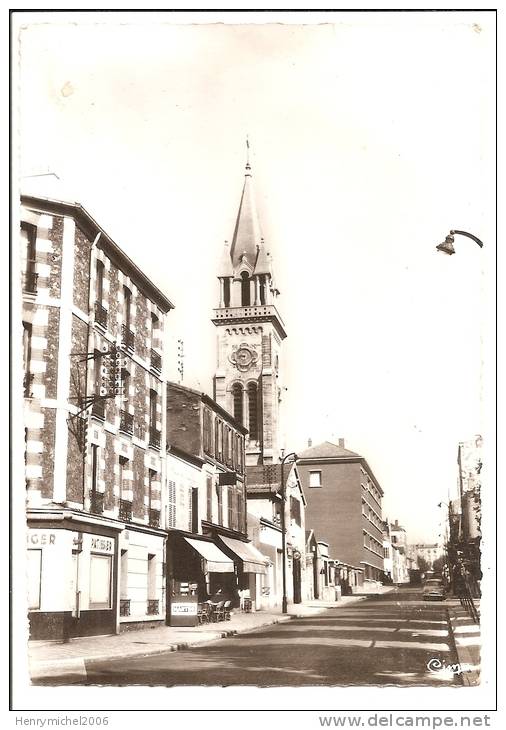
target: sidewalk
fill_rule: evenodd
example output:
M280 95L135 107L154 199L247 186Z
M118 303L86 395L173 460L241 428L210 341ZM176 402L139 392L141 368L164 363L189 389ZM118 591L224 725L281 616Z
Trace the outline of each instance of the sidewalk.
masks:
M53 676L70 675L86 677L86 661L112 659L151 655L204 645L215 640L297 618L319 614L330 608L339 608L358 601L364 600L366 596L352 596L341 597L338 603L333 602L315 601L288 606L288 614L283 614L278 610L270 612L260 611L253 613L234 612L229 621L192 627L174 627L164 626L125 632L115 635L85 637L72 639L67 643L52 641L29 641L28 646L30 672L32 679L47 678Z
M481 642L480 625L476 624L467 612L461 605L457 598L449 598L445 603L448 615L449 630L458 658L458 662L463 670L460 676L465 686L476 686L480 684L480 673L481 665L480 652ZM479 612L479 601L475 602Z

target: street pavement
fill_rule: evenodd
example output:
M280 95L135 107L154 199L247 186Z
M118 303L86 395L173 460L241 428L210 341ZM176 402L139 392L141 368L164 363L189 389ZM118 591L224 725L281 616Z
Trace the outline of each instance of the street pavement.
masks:
M258 686L345 686L374 685L419 686L463 686L463 674L458 672L459 658L455 651L454 634L449 624L446 603L424 603L421 599L421 591L405 588L357 602L317 611L309 615L193 646L180 651L161 651L156 654L120 658L84 660L84 672L73 674L53 672L53 676L34 676L33 684L52 686L66 684L122 686L135 684L169 686L184 685L217 686L249 685Z

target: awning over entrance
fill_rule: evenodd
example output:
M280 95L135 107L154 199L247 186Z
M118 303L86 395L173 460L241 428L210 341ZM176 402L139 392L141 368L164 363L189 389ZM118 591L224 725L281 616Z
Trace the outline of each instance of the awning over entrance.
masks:
M243 568L244 572L263 574L267 574L266 558L260 553L256 547L251 544L219 535L221 541L243 561Z
M234 562L229 558L212 542L184 537L185 541L205 559L207 563L207 567L209 572L227 573L234 572Z

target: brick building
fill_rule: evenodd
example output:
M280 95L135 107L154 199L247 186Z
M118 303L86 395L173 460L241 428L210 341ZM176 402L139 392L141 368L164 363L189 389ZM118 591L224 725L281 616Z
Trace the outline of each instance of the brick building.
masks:
M344 447L344 440L340 439L338 445L328 442L313 446L301 452L297 464L307 502L306 513L306 522L315 532L318 537L329 545L329 554L352 569L360 586L364 581L379 580L384 567L383 560L383 549L382 488L364 457Z
M180 596L183 589L197 594L199 601L206 600L221 587L237 604L239 591L249 590L255 582L255 575L266 573L265 559L248 540L246 518L245 451L246 429L206 394L175 383L167 383L167 486L169 538L167 564L169 599Z
M30 633L33 638L53 638L118 632L122 625L164 619L163 569L166 537L162 488L165 476L165 392L163 370L163 336L166 316L173 305L116 244L81 205L23 195L21 219L23 282L23 326L29 602ZM107 357L117 344L123 348L121 382L125 394L105 398L101 397Z

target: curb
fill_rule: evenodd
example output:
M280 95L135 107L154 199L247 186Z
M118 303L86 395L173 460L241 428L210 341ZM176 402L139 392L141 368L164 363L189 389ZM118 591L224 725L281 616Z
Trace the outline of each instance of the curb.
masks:
M30 668L29 674L32 680L41 679L65 675L77 674L85 678L87 676L86 665L111 659L118 659L137 658L151 656L188 649L194 647L204 646L216 641L288 621L295 619L307 618L327 610L332 607L315 607L315 614L306 614L302 613L282 615L257 626L217 632L214 633L213 637L201 640L174 643L150 649L146 647L137 651L129 652L113 657L106 653L87 658L42 660L29 662ZM356 600L348 603L357 603L367 599L369 594L355 594Z
M157 647L152 649L144 648L138 651L127 653L113 657L107 653L90 657L89 659L83 658L59 659L34 661L30 663L30 669L29 673L32 680L41 679L65 675L73 675L77 674L85 678L87 677L86 665L111 659L120 659L137 658L156 655L183 650L194 647L204 646L218 640L232 637L239 634L246 633L268 626L286 622L292 619L305 617L301 614L297 615L291 614L285 617L282 616L254 627L215 632L212 638L208 638L201 641L192 641L167 644L163 648Z
M463 671L459 676L461 682L463 686L480 686L480 665L475 665L475 661L469 648L465 646L457 644L454 624L457 618L463 617L468 618L471 623L467 625L477 626L477 631L480 631L479 625L473 623L466 611L457 606L445 606L446 610L449 634L451 644L459 664L471 666L473 668Z

